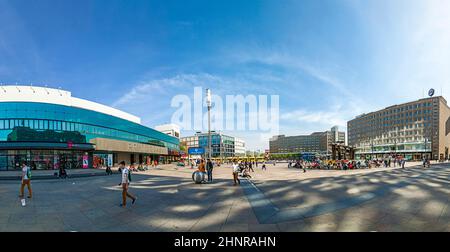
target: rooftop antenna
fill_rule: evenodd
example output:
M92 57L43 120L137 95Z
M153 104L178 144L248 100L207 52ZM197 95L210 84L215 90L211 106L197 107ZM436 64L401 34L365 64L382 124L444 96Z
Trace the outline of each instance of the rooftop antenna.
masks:
M33 87L33 83L30 83L30 87L34 94L35 93L36 93Z
M45 84L44 90L46 91L49 96L49 91L47 89L47 84Z

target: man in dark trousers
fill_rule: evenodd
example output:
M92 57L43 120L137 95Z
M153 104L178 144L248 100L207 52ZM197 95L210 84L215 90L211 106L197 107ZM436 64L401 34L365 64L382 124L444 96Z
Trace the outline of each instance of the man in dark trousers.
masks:
M213 180L212 174L213 170L213 164L210 159L208 159L206 167L207 169L208 182L212 182Z

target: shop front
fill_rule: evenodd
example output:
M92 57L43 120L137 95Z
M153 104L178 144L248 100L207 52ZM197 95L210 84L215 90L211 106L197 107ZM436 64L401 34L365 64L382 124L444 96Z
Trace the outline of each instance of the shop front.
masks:
M61 167L67 169L74 169L89 168L92 163L92 152L94 148L91 144L76 144L71 145L58 143L42 143L4 142L0 142L0 171L12 170L16 170L20 169L21 162L27 162L30 166L32 170L57 170Z

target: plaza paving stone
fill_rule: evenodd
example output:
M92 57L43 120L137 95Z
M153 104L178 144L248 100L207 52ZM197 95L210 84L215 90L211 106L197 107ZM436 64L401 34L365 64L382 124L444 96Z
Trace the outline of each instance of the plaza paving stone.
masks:
M32 180L33 199L27 199L27 207L22 207L18 198L18 181L0 181L0 231L82 231L93 232L97 231L118 232L187 231L191 232L204 231L252 232L267 231L320 231L450 231L450 164L433 164L431 168L410 165L407 169L379 168L346 171L322 170L304 171L290 168L284 163L279 163L275 166L267 165L267 172L256 167L251 180L242 180L241 186L232 186L231 166L225 165L214 170L215 183L195 184L191 181L192 169L167 165L144 172L134 173L130 191L139 197L135 205L128 204L127 208L118 207L121 200L120 176L116 175L58 180Z

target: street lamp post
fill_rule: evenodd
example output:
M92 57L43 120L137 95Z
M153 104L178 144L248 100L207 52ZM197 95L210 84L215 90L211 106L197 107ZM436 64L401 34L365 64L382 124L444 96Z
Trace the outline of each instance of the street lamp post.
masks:
M208 89L206 89L206 100L208 111L208 157L210 161L211 159L211 148L212 150L211 145L212 147L211 139L211 135L210 120L211 102L211 91L208 87Z
M371 142L371 158L373 161L374 157L373 159L374 152L374 148L373 139Z

